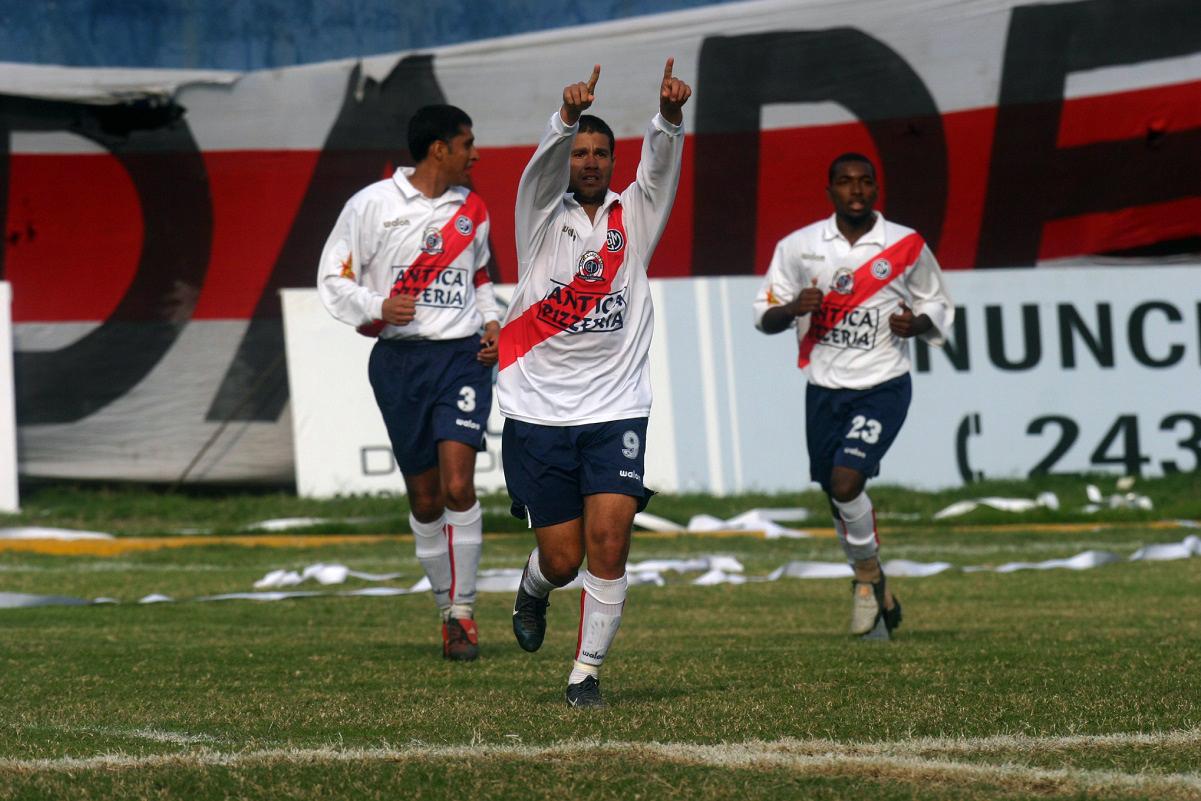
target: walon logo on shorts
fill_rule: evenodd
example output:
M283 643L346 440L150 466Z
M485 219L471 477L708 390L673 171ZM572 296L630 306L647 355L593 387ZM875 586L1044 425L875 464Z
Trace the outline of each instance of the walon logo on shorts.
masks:
M623 329L627 302L625 297L626 289L610 293L593 293L580 291L571 285L557 283L537 305L537 318L570 334L591 333L607 333Z

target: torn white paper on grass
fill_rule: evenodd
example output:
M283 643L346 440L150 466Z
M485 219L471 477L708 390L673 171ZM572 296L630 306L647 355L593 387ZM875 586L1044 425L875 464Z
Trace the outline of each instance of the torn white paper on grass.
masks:
M781 538L800 539L812 536L807 532L779 525L781 521L795 521L808 519L808 510L801 508L756 508L725 520L706 514L694 515L689 521L687 528L689 532L698 533L718 531L728 531L763 532L766 538L772 539Z
M1107 551L1089 550L1065 559L1052 559L1039 562L1010 562L994 568L982 568L996 573L1008 573L1020 570L1043 570L1058 569L1085 570L1120 561L1117 555ZM965 568L966 572L973 568Z
M1201 537L1190 535L1180 543L1155 544L1144 546L1136 551L1130 558L1131 561L1164 561L1184 559L1194 556L1201 556Z
M1059 501L1054 492L1042 492L1034 499L991 497L958 501L935 513L933 519L938 520L962 515L972 511L981 506L985 506L1000 511L1019 513L1039 508L1045 508L1055 510L1059 508Z
M11 527L9 528L0 528L0 540L58 540L62 541L83 540L110 540L115 538L112 534L82 530L42 527Z
M313 579L323 585L328 585L344 583L350 577L368 581L383 581L392 580L402 577L403 573L391 573L377 574L353 571L344 565L319 563L305 567L302 571L282 570L271 571L253 585L256 590L263 590L294 586Z
M664 572L702 572L691 584L696 586L735 585L776 581L784 577L807 579L851 578L854 573L846 562L791 561L766 575L745 576L742 564L730 556L710 555L677 560L659 559L629 564L626 575L631 586L646 585L665 586ZM205 601L238 600L274 601L296 598L328 596L383 597L427 592L429 581L423 577L409 588L371 587L333 592L320 590L306 591L267 591L228 593L184 600ZM1121 561L1117 555L1107 551L1090 550L1065 559L1052 559L1039 562L1012 562L996 566L980 565L961 568L963 572L992 572L1004 574L1024 570L1044 570L1057 569L1086 570ZM1127 561L1160 561L1185 559L1201 555L1201 537L1190 535L1179 543L1152 544L1136 550ZM27 606L118 604L110 597L87 600L62 596L47 596L0 592L0 609ZM949 562L924 563L895 558L884 563L884 573L894 577L928 577L957 568ZM515 592L520 581L521 567L481 570L476 584L479 592ZM372 577L364 580L386 580L399 574L373 574L347 570L325 572L325 576ZM176 600L169 595L155 593L137 600L141 604L172 603ZM582 581L578 578L567 588L579 588ZM323 571L309 571L315 576ZM330 565L314 565L325 569Z
M667 519L644 512L639 512L635 514L634 525L643 529L658 532L683 532L686 530L684 526Z

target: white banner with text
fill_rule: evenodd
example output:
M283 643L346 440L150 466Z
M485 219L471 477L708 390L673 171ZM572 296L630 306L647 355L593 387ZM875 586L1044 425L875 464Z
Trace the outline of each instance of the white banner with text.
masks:
M958 314L947 349L914 346L914 398L905 426L882 466L880 481L918 488L948 487L983 478L1019 478L1040 473L1097 472L1151 476L1201 469L1201 274L1196 265L1134 269L984 270L946 273ZM657 327L651 356L655 401L648 435L647 484L658 491L727 494L750 491L787 491L809 487L804 428L804 376L796 367L796 341L791 331L770 337L754 329L750 307L758 277L652 280ZM366 375L366 360L373 342L328 317L312 289L282 292L299 494L310 497L404 491ZM486 490L504 488L499 451L502 419L494 407L486 451L477 462L477 485Z

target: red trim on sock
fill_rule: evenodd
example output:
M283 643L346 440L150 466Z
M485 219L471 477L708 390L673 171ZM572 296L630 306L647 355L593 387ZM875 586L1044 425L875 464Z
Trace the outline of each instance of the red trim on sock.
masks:
M450 601L453 606L455 602L456 579L455 562L453 548L453 536L454 526L448 523L444 526L446 534L451 576L451 580L449 593L450 597Z

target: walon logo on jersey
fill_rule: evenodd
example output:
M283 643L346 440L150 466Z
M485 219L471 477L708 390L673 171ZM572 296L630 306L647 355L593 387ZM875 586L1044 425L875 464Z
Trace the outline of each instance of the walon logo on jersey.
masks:
M434 227L428 227L423 234L422 245L421 250L428 254L439 254L443 252L443 238L440 230Z
M595 251L590 250L583 253L580 257L577 267L577 275L583 280L589 282L599 282L603 280L604 264L601 256Z
M624 247L625 243L624 236L621 231L614 229L609 229L606 234L606 247L609 252L618 252Z

